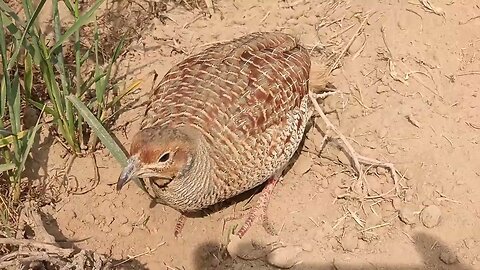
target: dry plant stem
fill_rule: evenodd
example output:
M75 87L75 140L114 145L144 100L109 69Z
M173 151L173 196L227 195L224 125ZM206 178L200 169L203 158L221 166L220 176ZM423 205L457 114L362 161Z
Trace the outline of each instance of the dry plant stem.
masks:
M333 131L340 139L343 143L350 156L353 161L356 172L357 171L358 175L357 179L363 179L363 171L360 164L364 164L379 167L383 167L389 169L394 182L395 189L397 194L399 194L400 190L398 175L397 174L398 172L395 167L392 163L387 163L360 155L356 152L344 135L335 127L327 117L319 105L317 99L320 96L310 91L309 96L314 106L316 111L320 116L326 125L328 129Z
M326 116L325 114L318 103L317 99L319 96L311 92L310 91L309 95L312 102L314 106L316 111L320 116L326 125L328 130L332 130L342 141L344 143L347 150L353 161L356 172L357 171L358 175L358 179L362 179L361 178L363 174L360 164L360 163L357 157L358 156L357 154L351 145L346 138L331 122Z
M0 238L0 244L3 245L12 245L24 247L35 248L44 250L48 253L51 254L55 254L62 257L67 257L71 255L74 251L73 249L66 249L58 247L50 243L39 242L34 240L26 239L4 238Z
M347 51L348 49L353 43L357 37L358 37L365 25L370 16L368 13L362 21L359 27L351 38L347 44L343 49L340 54L337 58L333 65L331 67L329 73L330 73L335 69L336 69L339 63Z
M129 258L122 261L114 265L113 264L113 268L119 267L118 266L130 261L139 257L150 254L154 252L160 247L166 244L166 242L160 242L156 247L152 249L148 248L148 250L147 251L133 256L129 256Z

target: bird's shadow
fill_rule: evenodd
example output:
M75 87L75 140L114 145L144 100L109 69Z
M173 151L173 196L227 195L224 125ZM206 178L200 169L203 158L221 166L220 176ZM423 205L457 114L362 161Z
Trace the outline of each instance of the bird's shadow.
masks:
M414 243L416 250L423 260L421 265L409 262L402 264L382 264L369 261L367 264L351 264L344 262L333 261L330 263L321 263L315 264L301 263L290 269L297 270L335 270L339 269L346 270L370 269L397 270L416 270L425 269L429 270L438 269L473 270L473 268L459 262L456 257L446 265L440 258L441 254L454 254L454 252L442 241L427 233L420 232L413 235ZM269 266L264 259L252 260L243 260L239 259L235 260L227 256L225 249L221 244L213 242L207 242L200 245L194 250L195 270L214 269L222 270L233 269L277 269ZM245 246L245 250L252 249L249 247ZM240 246L239 250L243 249ZM242 265L242 268L237 267Z

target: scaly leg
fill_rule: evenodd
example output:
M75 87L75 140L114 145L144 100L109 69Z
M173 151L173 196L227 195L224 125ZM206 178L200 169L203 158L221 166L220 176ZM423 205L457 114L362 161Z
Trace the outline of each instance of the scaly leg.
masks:
M267 208L275 186L278 183L279 177L273 175L267 182L263 190L262 191L259 199L256 206L252 208L244 224L240 229L237 234L241 238L243 237L251 226L256 220L259 216L262 220L262 224L268 233L275 234L273 228L268 220L267 212Z
M187 217L183 214L181 213L177 220L175 227L174 236L177 238L181 233L186 222Z

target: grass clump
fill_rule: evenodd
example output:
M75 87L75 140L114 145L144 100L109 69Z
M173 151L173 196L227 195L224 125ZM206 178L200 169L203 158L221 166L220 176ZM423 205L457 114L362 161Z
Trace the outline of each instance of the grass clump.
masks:
M118 42L109 56L105 57L101 52L102 40L95 19L95 14L106 0L97 0L87 8L79 7L79 1L63 0L42 0L38 1L28 0L21 0L21 14L17 14L11 6L0 0L0 24L2 28L0 35L1 72L0 105L0 196L1 202L0 221L4 227L0 229L4 234L15 215L7 209L14 209L21 199L23 172L34 141L44 119L48 119L58 138L73 155L84 155L95 150L99 138L121 164L125 163L126 157L104 126L118 107L121 99L136 87L136 84L120 92L117 86L111 84L112 68L119 57L123 46L123 39ZM47 2L52 9L52 33L45 33L38 16L46 7ZM25 125L24 112L26 108L36 108L41 115L33 126ZM40 91L46 95L44 99L38 98ZM67 10L66 14L60 14L60 10ZM70 22L62 18L71 17Z

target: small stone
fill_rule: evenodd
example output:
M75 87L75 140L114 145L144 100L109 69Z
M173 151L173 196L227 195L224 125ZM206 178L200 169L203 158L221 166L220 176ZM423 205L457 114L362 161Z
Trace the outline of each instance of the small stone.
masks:
M353 251L357 248L358 244L358 238L355 232L351 231L352 232L347 232L344 236L341 241L342 248L346 251L352 252Z
M86 223L93 224L95 221L95 217L91 214L87 214L84 218L83 220L85 224Z
M259 247L254 246L251 241L240 238L236 235L231 234L230 237L230 241L227 246L227 251L232 258L239 258L247 260L255 260L264 257L266 254L265 250Z
M95 224L98 225L104 224L105 220L105 217L100 215L100 217L99 215L96 219L95 217Z
M429 206L434 204L434 202L432 200L428 199L425 200L421 203L425 206Z
M374 214L372 214L368 216L365 222L365 228L371 228L380 224L381 224L382 220L382 218Z
M381 85L377 87L376 93L379 94L383 93L391 91L389 90L391 89L387 86Z
M339 151L337 157L337 158L341 163L346 165L350 165L351 163L349 159L346 154L342 151Z
M300 263L300 259L299 261L298 256L302 251L302 247L296 246L284 246L286 247L281 247L274 250L267 255L267 262L271 265L282 269L286 269L290 268L299 263Z
M133 231L133 226L126 224L122 224L124 225L120 226L119 233L120 236L129 236Z
M312 252L313 250L313 244L309 242L306 242L302 244L302 249L307 252Z
M336 68L338 69L334 69L331 73L332 76L338 76L341 72L340 68Z
M420 215L421 220L424 226L428 228L432 228L438 225L440 221L441 215L441 211L439 207L435 205L431 205L424 208Z
M305 154L307 155L301 155L295 163L294 167L293 165L293 169L298 175L302 175L304 174L310 170L313 164L313 161L309 154Z
M339 248L339 242L333 237L329 239L328 242L331 248L334 250Z
M388 129L384 128L379 129L381 130L377 130L377 133L378 137L382 139L385 138L388 132ZM379 166L378 168L380 168Z
M406 224L410 224L409 225L417 223L418 219L418 218L413 210L407 207L404 207L399 210L399 216L400 220Z
M451 265L457 263L458 261L457 255L450 250L443 250L440 254L440 256L439 257L442 262L448 265Z
M320 182L321 187L325 189L328 189L329 185L329 182L327 177L323 177Z
M392 201L392 206L393 206L395 210L400 210L402 205L402 202L400 198L393 198Z
M361 50L363 45L364 45L364 40L361 39L363 38L355 38L353 42L348 48L348 50L347 50L350 55L352 55L356 53Z
M120 215L116 217L115 220L116 223L122 225L128 223L129 219L128 221L128 218L122 215Z
M101 227L101 231L107 233L111 232L112 230L109 226L105 225Z
M467 238L469 239L465 239L464 242L465 246L469 249L473 248L475 245L475 240L471 238Z

